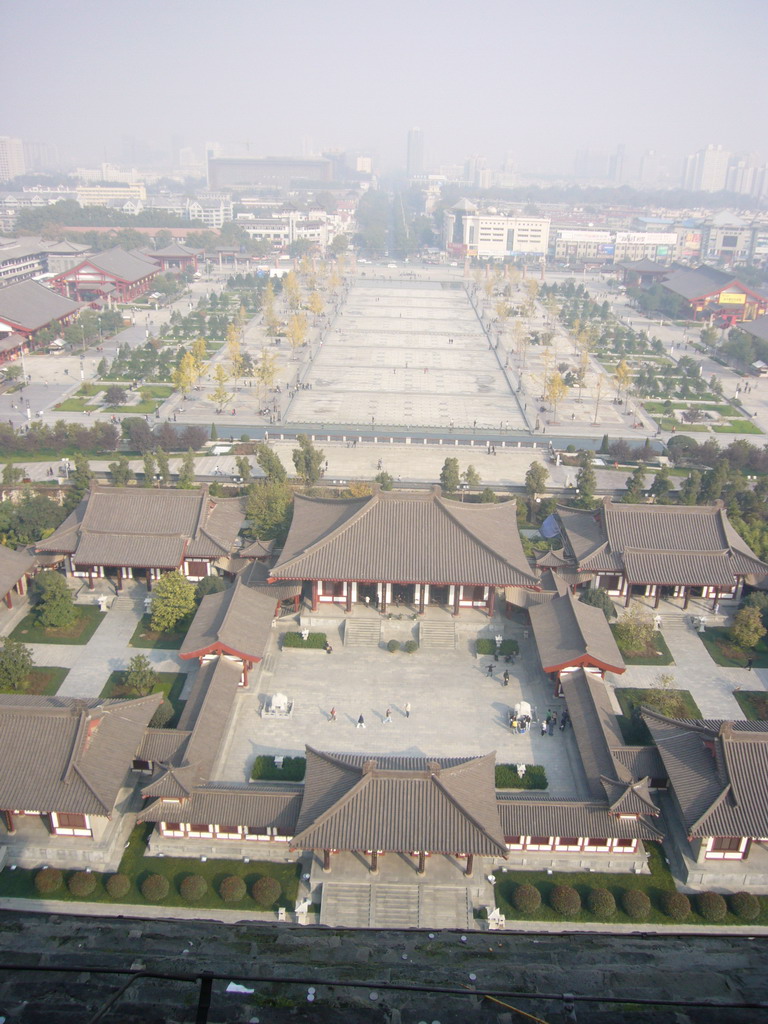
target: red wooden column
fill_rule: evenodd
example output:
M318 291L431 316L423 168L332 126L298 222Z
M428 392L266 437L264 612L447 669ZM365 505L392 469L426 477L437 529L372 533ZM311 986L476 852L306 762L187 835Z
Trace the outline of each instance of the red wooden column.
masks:
M467 854L467 864L464 874L468 877L472 877L473 873L474 861L474 854Z
M373 850L371 853L371 859L370 874L378 874L378 857L379 855L377 850Z
M425 592L426 584L422 583L420 586L419 599L418 609L418 613L422 615L425 613Z
M9 835L14 835L16 832L14 819L13 814L11 810L5 810L3 813L6 821L6 825Z
M12 602L11 591L9 591L5 596L4 600L8 608L12 608L13 606Z
M454 584L454 598L453 609L452 613L455 617L459 615L460 607L460 602L461 586L458 584Z
M349 581L347 581L347 590L345 602L345 611L349 614L352 610L352 583Z
M426 855L424 850L418 851L418 864L417 873L422 877L425 873Z
M318 605L318 583L315 579L312 582L312 611L317 611Z
M495 609L495 605L496 593L495 588L491 587L488 602L488 613L489 617L493 617Z
M323 866L322 870L328 874L331 870L331 852L328 848L323 851Z

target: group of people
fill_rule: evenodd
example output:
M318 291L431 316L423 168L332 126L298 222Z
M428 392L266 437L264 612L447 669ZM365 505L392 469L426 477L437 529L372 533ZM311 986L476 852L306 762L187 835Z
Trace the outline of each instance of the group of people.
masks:
M392 724L392 708L388 706L384 714L382 721L382 725ZM361 712L356 722L356 728L366 728L365 714ZM338 713L334 705L328 713L328 722L336 722ZM410 702L406 702L403 707L403 713L406 719L410 718L411 708Z
M554 731L558 723L558 715L556 711L550 709L546 717L541 720L541 735L554 735ZM570 717L566 708L560 719L560 731L563 731L570 722Z
M524 734L528 732L532 720L530 716L526 714L517 715L514 710L510 710L509 717L509 726L513 733Z

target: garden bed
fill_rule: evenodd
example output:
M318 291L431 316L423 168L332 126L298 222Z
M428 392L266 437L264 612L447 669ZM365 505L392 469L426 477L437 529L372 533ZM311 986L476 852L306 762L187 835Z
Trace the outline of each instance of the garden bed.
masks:
M674 659L661 633L657 631L653 633L652 644L641 650L629 649L624 648L615 637L624 661L628 665L657 665L662 666L674 664ZM609 626L615 635L615 622Z
M251 770L251 780L258 780L296 782L304 780L306 768L306 757L283 757L283 768L276 768L275 757L268 755L261 755L256 757Z
M502 764L495 765L495 789L511 789L544 790L548 788L548 782L544 765L528 765L521 779L516 764Z
M617 718L625 743L629 746L654 744L651 735L645 723L635 712L643 706L671 717L686 719L701 719L702 715L690 691L671 688L616 688L615 693L622 712Z
M502 656L511 655L517 655L519 652L519 646L516 640L510 639L504 639L498 649L494 638L479 638L476 642L476 652L477 656L492 656L497 653Z
M173 631L160 632L150 629L151 615L147 614L140 619L129 642L130 646L138 648L153 649L178 650L181 646L191 623L191 616L184 618Z
M768 668L768 634L760 639L754 648L746 650L735 644L730 638L730 631L728 627L707 627L703 633L699 632L698 635L710 656L715 663L723 667L732 667L745 668L748 658L753 657L753 666L757 668Z
M46 627L39 624L34 611L26 615L11 633L12 638L27 643L43 643L76 645L87 644L106 615L96 605L76 605L79 617L68 627Z
M733 695L743 712L746 719L751 721L768 722L768 692L764 691L755 691L735 690Z
M173 709L174 713L172 718L165 724L164 728L175 728L185 704L180 695L187 679L187 673L158 672L156 683L151 693L162 693ZM136 699L139 695L125 685L126 679L128 674L127 670L116 670L111 672L104 687L99 696L106 699Z
M25 683L17 691L8 691L17 694L40 696L50 696L55 695L69 672L68 668L45 666L37 666L32 668Z
M322 632L316 633L309 633L305 640L301 633L292 631L284 634L282 638L282 647L286 648L310 650L324 650L327 640L327 634Z

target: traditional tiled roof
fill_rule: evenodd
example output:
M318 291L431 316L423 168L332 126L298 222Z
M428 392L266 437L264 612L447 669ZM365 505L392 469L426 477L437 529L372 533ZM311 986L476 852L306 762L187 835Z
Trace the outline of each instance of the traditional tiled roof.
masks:
M192 733L180 729L160 728L148 728L145 733L140 746L136 754L136 758L149 761L167 763L175 762L179 755L182 747Z
M0 601L12 589L25 574L32 572L35 565L35 558L26 550L15 550L4 545L0 544Z
M681 269L673 272L666 279L661 282L664 288L690 301L722 291L728 285L735 282L734 275L706 266L702 266L695 269Z
M286 579L355 580L451 584L535 586L536 580L525 557L518 532L514 501L497 504L475 504L446 501L435 490L431 493L378 491L363 499L335 500L296 496L292 524L281 558L272 570L272 577Z
M303 785L283 783L227 784L213 783L205 787L193 790L181 805L165 803L160 799L154 801L142 810L139 816L140 820L155 822L172 820L193 823L204 823L224 825L239 825L260 828L277 828L289 836L294 832L302 799Z
M258 587L249 587L239 577L234 585L222 592L208 595L202 600L179 652L181 657L185 659L201 655L213 649L226 651L243 656L247 660L257 661L262 658L271 633L271 628L279 598L276 584L273 592L268 584Z
M643 708L643 717L650 730L664 764L678 808L689 836L760 837L768 836L768 722L706 720L702 721L675 720Z
M135 253L130 253L119 247L115 247L88 258L86 262L77 266L58 275L58 279L76 278L81 268L86 265L92 266L108 275L129 283L137 282L144 278L158 273L159 269L157 265L146 258Z
M591 665L616 673L625 672L625 665L602 609L590 606L578 600L569 589L565 594L529 610L530 620L542 667L545 672L553 672L572 665Z
M434 852L506 856L506 851L497 813L494 786L494 754L465 759L435 759L403 757L380 757L322 753L307 746L307 767L304 798L292 845L305 849L325 849L403 851L424 850Z
M524 794L497 792L498 812L505 837L526 835L572 837L616 838L637 838L643 840L658 840L662 835L647 818L623 818L610 812L605 800L566 800L542 795L532 799L529 793Z
M36 550L71 553L76 564L145 567L172 569L178 567L184 557L218 557L232 552L244 517L242 499L215 499L210 497L205 487L199 490L150 489L130 487L123 488L94 485L82 503L50 537L38 543Z
M111 814L120 789L126 784L134 756L140 745L149 721L162 699L159 693L134 700L85 700L0 694L0 808L107 816Z
M34 280L25 280L0 288L0 320L14 328L29 332L37 331L53 321L57 321L72 315L80 308L80 304L62 296Z
M763 341L768 341L768 315L757 317L754 321L748 322L743 322L739 324L739 329L756 338Z

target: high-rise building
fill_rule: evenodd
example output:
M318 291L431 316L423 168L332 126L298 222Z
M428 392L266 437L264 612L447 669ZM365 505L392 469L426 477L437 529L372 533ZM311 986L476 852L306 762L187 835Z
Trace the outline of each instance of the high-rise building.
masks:
M727 185L727 177L731 158L731 154L720 145L709 144L706 148L688 156L685 161L682 186L687 190L709 192L717 192L725 189Z
M424 173L424 138L422 130L417 127L409 129L407 141L407 177L411 178L419 176Z
M24 174L26 169L22 139L0 135L0 181L7 181Z

